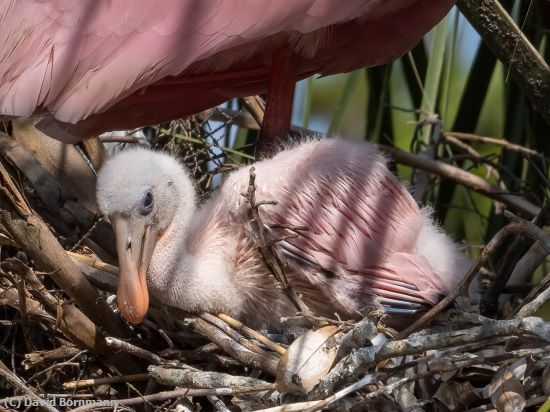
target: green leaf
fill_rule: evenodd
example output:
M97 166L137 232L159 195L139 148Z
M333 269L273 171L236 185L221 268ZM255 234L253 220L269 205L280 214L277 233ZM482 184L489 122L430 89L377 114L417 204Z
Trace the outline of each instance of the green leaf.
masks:
M348 106L357 85L362 70L358 70L348 74L341 94L331 119L327 132L327 134L331 135L336 133L340 128L345 112Z

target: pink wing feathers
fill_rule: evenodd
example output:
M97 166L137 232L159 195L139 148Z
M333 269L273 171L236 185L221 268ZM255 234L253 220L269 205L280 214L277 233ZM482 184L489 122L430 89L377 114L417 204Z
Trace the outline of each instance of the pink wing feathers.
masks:
M45 0L5 0L0 5L0 114L15 116L28 116L37 112L51 113L58 121L74 123L84 121L77 127L64 126L80 136L115 128L128 128L167 120L211 107L235 95L247 95L266 90L272 49L285 44L297 53L300 77L316 73L330 74L381 63L395 58L414 45L423 34L444 15L453 4L451 0L351 0L344 2L325 0L280 1L262 0Z
M292 173L295 179L282 187L276 196L279 203L275 212L266 212L271 224L285 224L308 227L297 238L289 238L280 244L282 251L301 265L310 269L302 271L311 282L319 285L328 298L339 299L344 306L352 305L346 309L359 310L370 304L379 303L389 310L400 311L414 311L436 303L447 288L432 269L425 257L417 253L416 240L425 218L406 189L386 168L384 159L372 146L364 145L358 150L358 146L340 139L331 139L317 145L308 160L297 166ZM258 168L258 182L262 178Z

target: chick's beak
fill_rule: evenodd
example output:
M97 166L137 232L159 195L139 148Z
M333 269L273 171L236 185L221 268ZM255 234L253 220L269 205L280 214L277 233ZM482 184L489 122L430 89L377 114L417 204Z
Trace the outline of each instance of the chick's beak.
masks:
M156 243L157 232L140 219L129 217L116 216L111 219L115 230L119 267L119 285L117 295L117 302L123 317L130 322L136 324L142 321L148 311L149 299L146 281L146 275Z

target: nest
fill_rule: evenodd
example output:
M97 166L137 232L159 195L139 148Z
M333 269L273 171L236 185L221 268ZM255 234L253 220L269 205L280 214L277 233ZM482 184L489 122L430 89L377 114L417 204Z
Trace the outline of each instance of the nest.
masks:
M0 201L1 244L0 281L0 407L10 410L39 407L48 410L150 410L157 411L244 410L293 411L337 410L474 411L517 411L537 407L547 401L550 389L550 323L532 316L549 297L548 279L520 299L506 317L500 311L490 318L459 305L470 280L478 273L491 253L511 234L522 233L539 241L543 249L550 251L550 239L534 224L509 214L510 221L483 250L466 279L445 300L404 331L394 331L385 324L384 314L374 310L358 322L316 317L301 301L284 278L284 263L272 247L275 241L261 221L261 207L270 207L254 198L254 174L247 195L255 238L275 277L297 307L295 317L283 320L277 333L253 330L225 314L184 315L153 300L148 318L139 325L125 324L117 314L115 294L117 285L113 235L107 222L95 213L93 197L95 183L91 165L98 167L106 155L98 139L76 147L66 147L64 170L57 169L60 144L41 135L28 124L13 122L12 135L0 134L2 194ZM218 111L151 129L153 145L174 152L189 166L204 199L214 190L220 175L251 156L246 147L228 149L229 126L240 113L223 113ZM210 130L203 122L211 116L224 120L219 130ZM103 139L134 142L131 136ZM75 187L70 174L78 173L80 184ZM250 124L251 119L243 115L238 118L242 124Z

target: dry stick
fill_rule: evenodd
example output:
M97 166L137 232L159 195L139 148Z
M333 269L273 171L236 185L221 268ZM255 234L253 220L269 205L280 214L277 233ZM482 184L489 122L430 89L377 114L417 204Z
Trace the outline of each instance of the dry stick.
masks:
M63 345L57 348L50 350L33 352L24 354L25 359L23 360L22 364L25 370L28 370L46 361L52 361L56 363L61 359L71 357L82 351L76 347Z
M164 385L171 386L175 386L198 389L222 387L259 387L264 384L266 391L271 390L275 390L275 385L258 379L242 376L236 376L218 372L192 370L188 368L184 369L150 365L148 369L150 375L158 382Z
M445 139L454 138L461 141L466 141L486 143L497 145L501 146L508 150L523 153L527 155L543 158L541 154L534 150L523 146L512 143L507 140L490 137L480 136L474 134L450 131L448 132L444 132Z
M458 0L456 5L477 31L488 46L503 63L508 66L511 74L526 94L535 108L550 125L550 68L544 59L524 35L511 17L497 0Z
M157 365L164 363L175 363L170 361L167 361L149 351L129 343L113 337L106 337L105 340L106 344L110 347L128 353Z
M99 140L103 143L139 143L140 139L135 136L130 135L128 136L99 136Z
M26 299L25 280L20 277L16 280L17 286L19 302L19 308L21 324L22 329L27 350L29 352L33 350L33 345L31 340L28 334L29 329L28 326L28 321L26 305Z
M80 143L81 147L83 148L87 158L90 162L93 168L96 173L102 166L109 156L106 150L99 137L94 137L92 138L86 139Z
M269 201L263 201L257 202L255 196L256 189L255 182L256 175L254 166L249 169L249 183L247 193L242 194L247 200L250 206L248 212L250 223L253 230L252 237L260 251L266 265L275 278L280 284L286 295L299 311L309 318L313 318L313 313L291 287L284 272L284 265L279 255L273 246L274 242L270 237L263 223L259 214L259 207L263 205L273 205L277 202Z
M486 316L495 317L498 311L499 299L502 293L513 273L514 269L525 254L530 250L536 239L531 239L523 235L519 235L514 238L510 246L502 258L495 278L492 282L487 290L483 293L480 306L480 312ZM542 208L539 214L532 219L533 226L544 227L549 220L550 204L545 204Z
M519 308L514 316L515 319L533 315L537 311L550 299L550 274L547 274L543 280L535 287L525 299L525 303Z
M546 258L546 253L542 247L537 242L536 241L517 263L510 278L511 282L516 285L524 285L528 283L532 275L539 266L542 265ZM548 233L548 228L544 230Z
M317 411L323 409L327 407L331 404L356 391L374 382L375 380L375 375L371 374L367 375L357 382L339 391L333 395L318 402L314 405L305 409L304 408L304 412L312 412ZM365 396L368 397L372 397L370 393Z
M234 328L238 331L246 334L252 338L263 344L277 353L282 356L286 353L286 349L278 344L272 341L263 335L253 329L249 328L241 322L223 313L216 314L216 316Z
M502 336L520 336L525 335L532 336L550 343L550 322L544 322L541 318L528 317L528 318L508 320L497 320L491 321L481 326L455 331L434 333L429 335L411 337L401 340L389 341L381 345L358 349L343 359L324 377L311 395L312 398L323 398L331 394L335 388L363 373L380 362L384 360L399 356L414 355L430 350L445 348L477 342Z
M63 389L80 389L85 387L98 385L115 383L122 382L134 382L147 380L151 377L146 373L140 374L133 374L117 376L85 379L63 383Z
M209 339L218 346L225 352L238 361L245 365L261 369L274 376L277 369L278 359L274 356L261 355L250 351L227 335L218 328L199 318L192 326L193 330Z
M229 408L225 405L223 401L214 395L207 395L207 398L210 403L214 406L214 408L220 412L231 412Z
M453 291L410 326L398 334L394 339L402 339L427 324L436 316L440 313L458 297L467 294L469 285L490 256L503 242L509 235L520 233L538 241L550 255L550 238L538 227L532 223L516 217L509 212L505 211L505 215L512 220L509 224L500 230L483 249L479 257L461 282L457 285Z
M24 251L28 255L44 270L52 273L51 277L57 285L73 298L85 314L97 325L103 327L110 335L131 337L132 335L128 328L124 325L107 304L99 295L97 289L88 281L71 260L50 230L40 217L32 212L30 208L25 208L21 203L22 196L13 183L11 178L2 165L0 165L0 179L3 186L4 198L0 212L0 222ZM6 209L6 200L18 210L18 217Z
M117 267L106 263L94 255L86 255L69 251L66 253L73 259L92 267L118 276L119 272Z
M487 171L488 175L491 174L498 180L502 190L507 190L507 188L503 182L500 178L500 174L498 170L489 162L478 152L469 145L450 135L445 136L446 141L468 153L473 158L472 160L483 164Z
M100 408L106 408L111 409L123 406L137 405L147 402L153 402L164 401L170 399L189 396L202 396L213 395L224 396L244 394L265 391L265 387L262 385L261 387L233 388L198 389L179 389L171 391L165 391L154 394L138 397L119 400L105 401L99 401L78 408L72 409L68 412L81 412L91 410L96 410Z
M254 352L265 356L268 353L256 345L246 339L241 335L229 326L228 324L212 315L207 313L203 313L198 316L205 321L217 327L237 342L252 352Z
M338 351L334 363L336 363L353 350L365 346L380 333L373 321L365 317L354 326L353 329L345 334L338 348Z
M264 117L265 113L265 106L259 97L255 96L249 96L242 99L244 105L256 123L258 128L260 127L263 122Z
M465 171L457 167L406 152L398 149L383 145L374 144L380 151L390 153L396 162L409 166L422 169L454 181L497 201L501 202L511 209L524 213L530 217L533 217L539 213L540 208L523 198L504 191L500 188L489 183L480 177Z
M6 381L9 385L25 394L30 398L41 406L45 410L52 412L59 412L59 411L41 398L32 390L23 383L20 378L8 368L5 365L1 360L0 362L0 374Z

